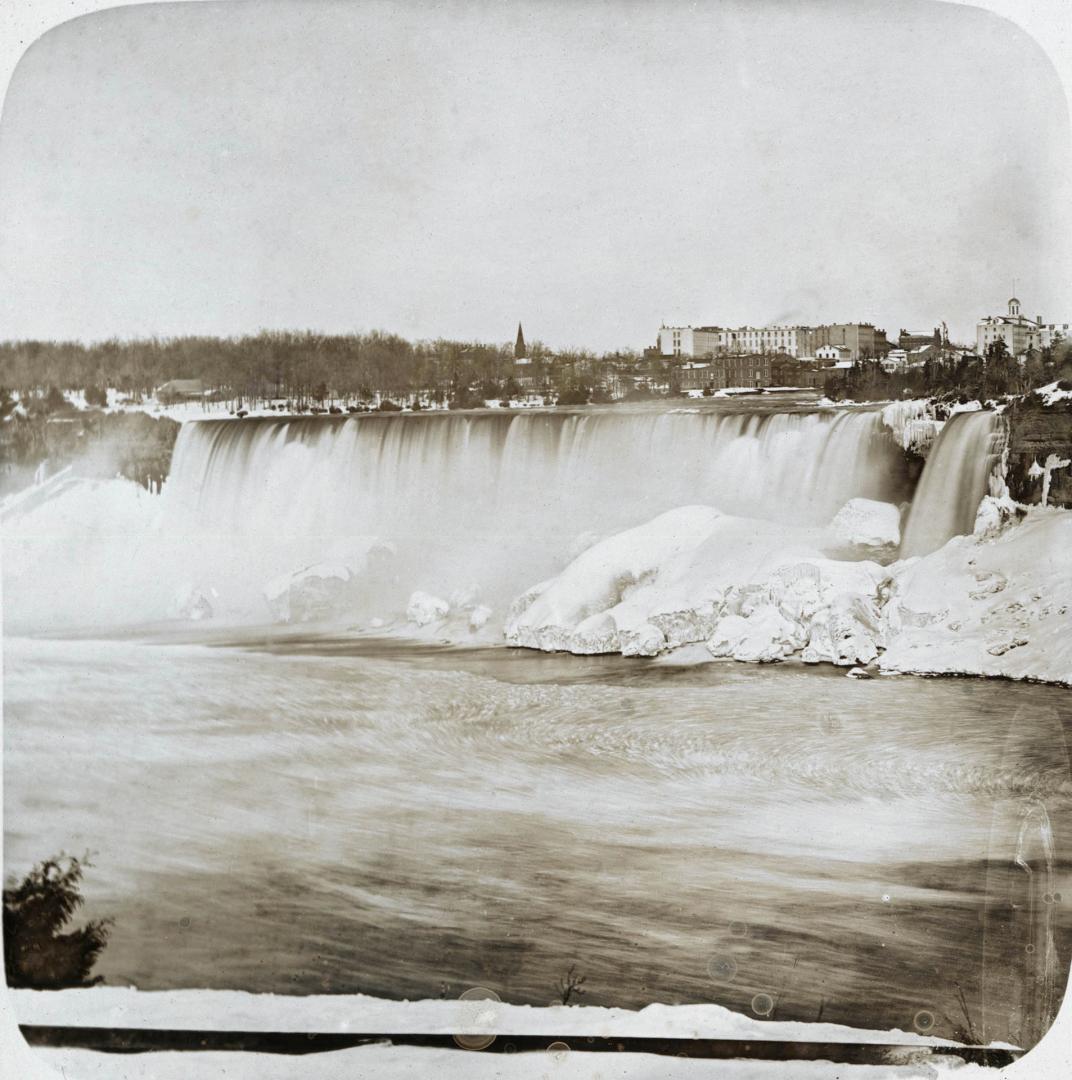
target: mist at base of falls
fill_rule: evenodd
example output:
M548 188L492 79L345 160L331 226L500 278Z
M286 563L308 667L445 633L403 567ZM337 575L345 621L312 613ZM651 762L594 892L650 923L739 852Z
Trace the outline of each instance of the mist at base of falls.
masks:
M488 606L496 634L510 602L537 583L558 574L587 546L678 507L699 505L785 527L787 546L806 529L812 540L850 499L865 498L904 507L913 497L913 466L877 410L785 407L758 401L667 409L615 407L553 412L494 412L201 421L182 426L162 498L104 484L74 494L7 537L7 624L18 629L101 628L176 617L176 595L192 588L210 598L213 616L229 622L264 622L273 618L265 587L308 566L331 564L354 574L347 617L398 619L414 590ZM985 487L991 456L973 457L997 420L991 413L957 417L935 446L919 487L928 535L910 527L915 551L971 528L971 518ZM933 509L944 500L957 508L944 516Z
M416 588L445 596L455 591L478 592L483 601L501 608L525 588L561 570L582 546L682 505L706 504L728 513L796 525L824 525L853 496L898 502L909 495L903 456L887 435L877 412L615 411L573 413L465 414L350 419L332 422L314 418L187 424L179 438L165 500L163 531L196 536L201 576L220 590L242 580L244 593L277 575L320 561L353 562L374 540L391 545L395 554L390 571L396 607Z

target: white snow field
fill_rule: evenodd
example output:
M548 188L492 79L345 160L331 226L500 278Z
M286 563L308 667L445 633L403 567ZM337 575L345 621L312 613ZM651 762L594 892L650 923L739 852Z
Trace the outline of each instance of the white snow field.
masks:
M546 1051L505 1055L378 1044L346 1050L300 1056L234 1052L156 1052L136 1054L110 1054L78 1049L42 1049L34 1052L51 1071L45 1074L65 1080L256 1080L415 1080L435 1077L445 1080L640 1080L937 1080L945 1075L960 1080L1000 1080L1003 1073L947 1055L932 1056L904 1055L903 1064L873 1065L848 1065L822 1061L693 1060L636 1053L583 1053L557 1047Z
M476 1034L503 1032L520 1035L803 1041L856 1044L899 1044L923 1047L955 1046L953 1042L913 1032L866 1030L838 1024L760 1020L715 1004L679 1005L651 1004L638 1011L594 1006L534 1006L508 1004L494 1000L436 999L400 1002L361 994L292 996L221 990L140 991L131 987L102 986L58 991L8 990L20 1024L173 1030L302 1031L379 1033Z
M547 1036L548 1049L505 1055L377 1043L345 1050L295 1056L253 1052L176 1051L112 1054L82 1049L36 1049L31 1053L68 1080L93 1077L102 1080L184 1080L205 1077L347 1080L366 1077L563 1078L731 1078L735 1080L837 1080L904 1080L953 1074L959 1077L996 1075L943 1050L955 1044L915 1033L872 1031L837 1025L756 1020L715 1005L670 1006L654 1004L639 1011L583 1006L536 1008L483 1000L386 1001L362 995L290 997L229 991L195 990L144 992L118 986L53 992L8 991L19 1024L179 1030L385 1032L453 1035L495 1033ZM576 1049L585 1037L695 1038L888 1045L889 1064L847 1065L826 1061L715 1060L625 1052L584 1053Z

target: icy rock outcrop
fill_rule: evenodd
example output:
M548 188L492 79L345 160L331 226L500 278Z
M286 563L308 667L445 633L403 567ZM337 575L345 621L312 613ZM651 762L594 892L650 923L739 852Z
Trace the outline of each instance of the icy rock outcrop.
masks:
M468 624L470 631L476 632L484 628L490 619L492 614L492 610L489 606L478 604L471 609L468 614Z
M871 662L879 653L884 637L879 607L879 586L885 576L882 568L872 561L844 562L827 559L815 559L779 567L763 582L734 590L728 598L724 616L707 646L713 655L758 662L769 662L798 654L807 663L828 662L843 666Z
M1072 464L1072 460L1060 457L1056 454L1050 453L1043 464L1039 465L1037 459L1033 462L1027 473L1028 477L1035 479L1042 478L1042 488L1040 496L1040 505L1044 507L1048 505L1049 495L1053 472L1067 467Z
M1001 495L990 494L983 497L977 512L973 530L974 535L979 538L992 538L1009 526L1020 520L1027 511L1007 494Z
M848 501L836 514L830 526L832 535L840 544L876 549L887 547L893 549L900 543L900 530L901 512L898 507L889 503L863 498L855 498Z
M904 450L925 457L941 431L944 422L935 418L931 402L925 399L912 399L892 402L883 409L882 416L883 423L891 432L894 438Z
M767 663L782 660L800 649L804 642L799 624L787 619L775 605L767 604L751 611L748 616L730 614L719 620L714 633L706 645L714 657L731 657L737 661Z
M421 627L446 619L450 612L450 605L447 601L426 592L417 590L411 594L406 609L406 616L409 621Z
M481 588L475 584L452 590L446 600L428 592L418 591L411 595L406 612L407 619L421 628L432 628L437 635L445 635L449 640L465 639L467 635L477 634L487 625L493 613L492 607L481 602Z
M264 587L263 594L275 621L285 623L318 621L335 617L344 613L354 600L355 574L346 564L332 562L315 564L275 578Z
M409 597L409 602L406 606L406 618L411 622L416 622L418 626L427 626L434 622L442 622L450 613L450 606L445 599L418 590Z
M351 615L362 602L383 602L384 590L390 588L391 571L396 552L393 544L373 536L352 536L341 536L326 546L323 561L305 566L293 572L277 576L264 586L262 593L274 620L281 623L309 622L340 618Z

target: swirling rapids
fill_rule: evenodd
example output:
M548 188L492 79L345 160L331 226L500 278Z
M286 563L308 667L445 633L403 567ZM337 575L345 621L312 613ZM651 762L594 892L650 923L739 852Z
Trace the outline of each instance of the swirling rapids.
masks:
M1072 797L1072 783L1061 760L1041 761L1025 771L1022 762L1010 764L1003 760L965 760L964 748L949 740L949 732L935 734L932 717L911 717L905 723L884 688L871 694L863 690L851 715L834 715L811 706L785 724L771 725L765 700L736 702L732 724L721 723L709 688L628 691L608 686L563 687L499 686L490 692L472 677L458 674L445 696L417 703L420 725L408 734L421 734L434 744L482 755L493 745L514 756L577 756L595 760L584 763L692 778L723 775L769 782L840 800L847 795L984 795L995 797ZM865 708L869 699L875 699L875 712Z
M747 1011L755 993L771 994L781 1019L826 1019L875 1027L910 1027L920 1009L936 1016L937 1031L954 1037L963 1025L957 985L966 992L976 1031L1014 1042L1037 1038L1070 954L1068 845L1072 807L1066 740L1072 721L1066 690L979 680L880 679L864 683L800 668L720 665L674 671L637 661L415 648L396 643L308 641L240 648L8 639L5 692L5 870L15 872L60 849L97 852L86 882L88 915L112 915L117 924L98 968L109 980L150 988L210 985L279 992L367 992L400 998L455 994L472 984L491 985L507 1000L545 1004L571 962L585 972L588 1003L638 1007L650 1001L713 1001Z

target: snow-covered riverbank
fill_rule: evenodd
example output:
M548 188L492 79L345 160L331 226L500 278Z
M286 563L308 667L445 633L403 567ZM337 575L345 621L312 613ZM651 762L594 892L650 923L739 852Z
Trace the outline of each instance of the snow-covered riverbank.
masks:
M583 1006L535 1008L485 1000L388 1001L361 995L291 997L230 991L188 990L149 993L119 986L54 992L9 991L9 1002L19 1024L178 1031L300 1032L433 1035L498 1034L500 1045L525 1036L546 1036L547 1048L510 1054L508 1075L512 1077L661 1077L725 1077L734 1080L835 1080L908 1080L954 1072L958 1077L993 1074L958 1057L953 1043L912 1032L863 1030L834 1024L781 1022L753 1019L715 1005L672 1006L653 1004L639 1011ZM402 1077L433 1075L470 1078L503 1076L504 1059L498 1054L382 1043L296 1057L260 1052L152 1051L131 1055L72 1048L39 1048L32 1052L44 1063L70 1076L98 1077L102 1080L211 1076L254 1077ZM850 1065L829 1060L689 1059L687 1044L678 1056L623 1052L586 1053L588 1038L709 1039L874 1046L874 1064Z
M507 1004L493 999L393 1001L361 994L290 996L222 990L181 990L146 992L127 987L101 987L55 991L10 990L17 1018L21 1024L169 1030L279 1031L440 1034L444 1035L502 1033L525 1035L786 1041L923 1046L956 1046L951 1042L915 1032L866 1030L837 1024L774 1021L750 1017L718 1005L650 1005L638 1011L582 1005L537 1007Z

